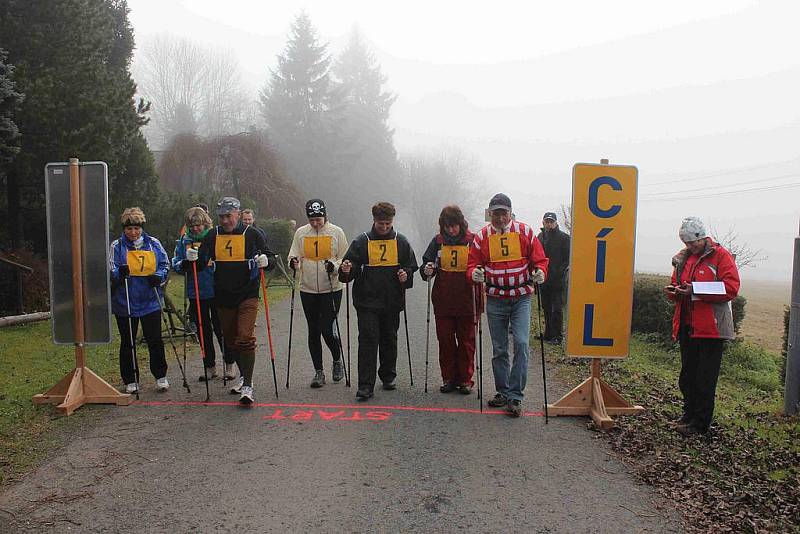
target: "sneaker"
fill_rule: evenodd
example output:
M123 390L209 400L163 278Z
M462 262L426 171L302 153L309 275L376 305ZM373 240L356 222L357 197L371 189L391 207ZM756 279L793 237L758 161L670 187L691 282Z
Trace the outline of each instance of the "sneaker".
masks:
M323 370L317 370L314 377L311 382L310 387L315 388L321 388L325 383L325 376Z
M508 402L506 406L506 412L510 415L514 417L520 417L523 412L521 401L516 399L513 399Z
M236 378L236 368L234 362L229 364L224 364L224 380L232 380Z
M459 393L463 395L467 395L471 394L472 390L471 386L467 384L462 384L457 386L457 389Z
M456 385L448 382L439 387L441 393L450 393L456 390Z
M397 386L396 385L396 380L392 380L388 382L384 382L381 387L385 390L395 390Z
M204 374L199 377L199 382L205 382L206 380L206 373L207 373L209 381L214 379L218 377L216 367L208 367L204 373Z
M157 378L156 385L157 389L162 392L167 390L169 387L169 383L167 377L163 377L158 379Z
M339 360L335 360L333 363L332 378L334 382L340 382L344 376L344 368L341 359Z
M132 383L126 384L125 388L125 392L128 394L134 394L138 392L138 384L134 382Z
M244 381L243 377L239 377L239 379L231 386L230 391L231 394L239 394L242 392L243 384L244 386Z
M254 401L253 389L252 386L241 386L241 395L239 401L240 405L251 405Z
M493 407L504 407L508 404L508 400L505 396L498 392L494 397L487 402L488 406Z

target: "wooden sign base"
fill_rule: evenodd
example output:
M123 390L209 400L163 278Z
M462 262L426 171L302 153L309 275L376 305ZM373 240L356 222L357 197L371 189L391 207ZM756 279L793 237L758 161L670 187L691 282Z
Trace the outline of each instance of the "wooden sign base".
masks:
M90 369L86 367L76 367L45 393L33 396L32 401L36 404L57 404L56 409L64 415L70 415L76 410L85 404L113 404L127 406L133 401L131 395L122 393L118 391Z
M610 415L634 415L644 411L644 407L630 404L616 391L601 378L600 367L601 363L599 359L592 359L591 376L565 395L554 404L548 404L548 414L558 416L590 416L598 427L605 430L612 427L614 422Z

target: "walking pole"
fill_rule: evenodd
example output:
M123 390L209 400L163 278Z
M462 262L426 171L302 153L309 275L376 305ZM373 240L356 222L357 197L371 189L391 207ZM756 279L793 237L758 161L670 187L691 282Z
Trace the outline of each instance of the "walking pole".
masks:
M269 314L269 306L267 298L266 286L264 269L259 269L264 302L266 320L270 353L273 378L276 398L278 398L278 394L277 379L275 367L275 362L273 344L271 333L271 328Z
M338 312L333 296L332 281L331 272L327 273L331 290L331 300L334 316L334 323L336 327L336 333L338 341L339 341L340 357L343 363L344 372L345 372L346 387L351 387L349 368L349 361L347 366L344 365L344 352L342 342L341 333L338 320Z
M199 335L204 374L207 396L205 402L209 402L210 398L208 374L205 364L205 358L206 356L204 342L204 337L201 312L198 281L197 272L196 261L191 261L192 265L194 278L195 296L195 301L197 312L197 316L198 320L197 327L199 331Z
M406 305L406 289L404 284L403 286L403 312L404 316L405 332L407 342L406 344L407 346L408 362L409 367L410 383L413 388L414 383L413 380L413 373L411 357L410 351L410 347L408 325Z
M289 389L289 382L291 359L292 336L293 326L293 321L295 298L295 291L296 271L295 267L291 266L293 272L292 277L291 304L290 307L290 317L288 347L286 382L285 387ZM290 261L290 267L292 264L290 259Z
M548 403L547 398L546 375L544 348L544 341L542 329L542 322L541 317L542 313L541 298L540 292L541 288L541 284L536 284L537 306L538 310L537 317L538 325L540 333L541 355L542 375L543 380L544 402L545 422L548 423Z
M128 282L128 278L126 276L124 279L125 284L126 300L127 308L130 339L132 350L132 358L134 370L134 374L136 385L136 399L139 400L139 386L140 379L137 356L136 352L135 339L133 332L130 306Z
M351 359L350 355L351 351L350 342L350 300L349 277L349 273L347 276L348 279L345 284L346 300L346 323L347 345L347 368L351 370ZM350 386L349 381L346 386Z
M424 392L428 393L428 379L429 357L430 324L431 306L431 277L427 277L427 314L426 337L425 362L425 381Z
M170 326L167 322L166 318L164 315L164 308L160 297L158 293L157 288L154 287L153 289L161 310L162 319L164 323L167 328L169 335L170 343L173 349L174 354L183 378L183 387L186 387L187 393L191 393L186 377L184 369L178 356L176 345L175 346L173 335Z

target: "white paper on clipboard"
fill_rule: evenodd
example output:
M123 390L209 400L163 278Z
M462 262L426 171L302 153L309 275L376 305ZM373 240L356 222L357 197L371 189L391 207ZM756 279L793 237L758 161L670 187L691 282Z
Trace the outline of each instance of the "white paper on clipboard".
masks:
M720 281L708 282L696 282L692 282L692 293L700 295L725 295L726 292L724 283Z

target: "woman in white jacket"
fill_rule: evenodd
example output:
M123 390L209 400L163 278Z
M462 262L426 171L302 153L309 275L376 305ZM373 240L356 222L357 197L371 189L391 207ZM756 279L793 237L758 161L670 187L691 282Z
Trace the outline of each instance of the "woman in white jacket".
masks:
M309 223L297 229L295 233L289 255L290 267L300 273L300 296L308 326L308 345L315 371L310 387L319 388L325 384L321 338L323 338L332 355L333 363L332 377L334 382L340 381L344 376L339 336L333 324L340 307L342 295L342 285L336 274L340 263L348 247L348 242L342 229L328 221L325 203L319 199L311 199L306 204L306 213Z

